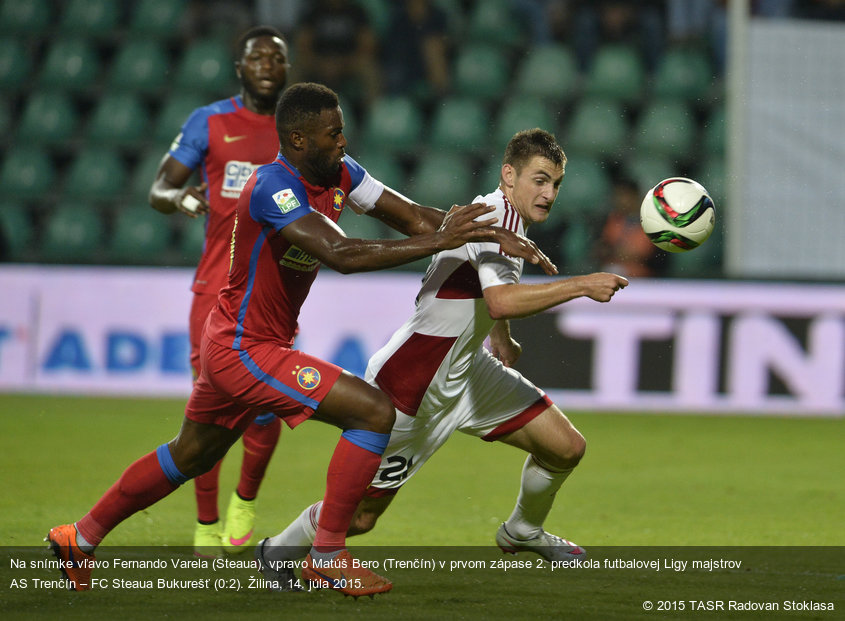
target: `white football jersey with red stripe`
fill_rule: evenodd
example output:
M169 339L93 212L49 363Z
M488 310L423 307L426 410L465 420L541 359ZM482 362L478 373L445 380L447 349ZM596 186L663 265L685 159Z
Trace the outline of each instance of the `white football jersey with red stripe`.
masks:
M448 407L462 391L465 378L475 356L480 350L495 322L490 318L482 292L486 287L519 283L524 261L503 255L497 243L467 243L458 248L438 253L432 260L417 298L415 313L369 361L366 378L389 395L398 409L411 416L416 416L418 411L439 412ZM495 206L495 211L482 217L497 216L497 225L524 236L523 220L498 188L489 195L476 197L474 201Z

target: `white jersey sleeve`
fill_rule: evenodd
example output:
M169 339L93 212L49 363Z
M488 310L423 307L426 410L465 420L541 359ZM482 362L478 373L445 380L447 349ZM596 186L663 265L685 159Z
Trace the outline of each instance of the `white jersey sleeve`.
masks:
M498 244L490 242L477 243L467 244L466 247L469 259L478 272L481 289L494 286L518 283L522 274L523 259L509 257L502 253ZM507 202L500 190L483 197L479 196L472 201L486 203L497 207L492 215L498 218L497 226L508 229L517 234L524 235L524 228L520 218L513 207Z

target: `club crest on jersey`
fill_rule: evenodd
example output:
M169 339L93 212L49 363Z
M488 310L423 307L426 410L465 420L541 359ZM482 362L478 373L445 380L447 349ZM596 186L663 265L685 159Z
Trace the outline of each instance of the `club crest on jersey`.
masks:
M272 195L273 199L282 213L287 213L300 206L300 203L291 189L284 189Z
M341 211L343 207L345 198L345 194L341 188L335 188L334 193L332 207L337 211Z
M316 388L320 385L321 377L320 373L316 368L309 366L301 368L297 365L296 370L292 372L296 377L297 382L300 387L306 390L311 390Z

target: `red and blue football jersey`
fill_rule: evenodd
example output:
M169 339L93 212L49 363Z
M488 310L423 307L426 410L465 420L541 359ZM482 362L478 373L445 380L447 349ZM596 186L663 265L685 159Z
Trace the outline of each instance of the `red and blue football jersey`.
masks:
M248 181L238 202L235 231L232 235L231 258L228 285L221 291L217 306L211 314L206 327L206 335L218 344L240 350L249 346L250 342L275 341L286 347L292 347L297 325L298 315L320 267L318 260L286 240L281 234L283 228L299 218L317 211L336 223L347 201L361 211L370 210L385 187L369 175L364 168L347 155L343 161L340 173L332 187L314 186L307 182L291 163L280 155L273 163L259 167Z
M278 153L279 145L274 116L260 115L245 108L240 95L198 108L188 118L170 149L169 154L188 168L200 170L202 180L208 183L207 197L210 209L206 219L206 234L202 255L196 271L192 290L197 293L217 293L226 284L229 261L229 244L231 239L237 200L248 178L257 167L273 161Z

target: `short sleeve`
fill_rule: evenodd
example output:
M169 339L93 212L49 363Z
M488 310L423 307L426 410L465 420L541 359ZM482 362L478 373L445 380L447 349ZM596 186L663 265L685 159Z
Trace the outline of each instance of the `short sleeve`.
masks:
M181 131L172 144L169 151L170 156L177 160L188 168L194 170L203 162L208 151L209 141L209 134L208 123L209 111L205 108L197 108L188 118L182 127Z
M268 226L278 231L299 218L312 212L305 187L299 180L288 175L261 174L263 167L256 172L257 178L249 199L249 213L254 220L264 226Z
M480 244L471 244L470 259L475 265L478 272L480 285L482 290L492 286L512 284L519 284L522 268L522 259L509 257L501 253L498 244L492 243L484 243Z

